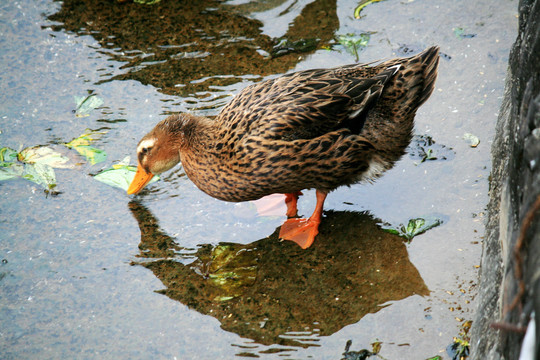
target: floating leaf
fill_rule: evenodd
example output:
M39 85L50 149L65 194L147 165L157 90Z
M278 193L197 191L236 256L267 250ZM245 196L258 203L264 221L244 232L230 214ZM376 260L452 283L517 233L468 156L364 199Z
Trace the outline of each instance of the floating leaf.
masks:
M106 184L111 186L120 188L127 191L131 182L135 176L136 170L135 166L124 166L119 168L109 169L103 171L94 176L95 179Z
M18 158L18 154L15 150L5 147L0 149L0 181L14 178L22 176L24 169L24 165L16 163Z
M476 34L470 33L466 33L464 28L460 27L453 28L453 30L456 37L458 37L462 39L465 38L472 38L476 36Z
M357 34L350 33L346 34L337 36L337 40L350 54L354 55L357 61L360 59L358 54L362 49L366 47L369 41L370 37L370 33L365 33Z
M35 148L24 149L19 153L12 149L5 147L0 149L0 181L20 177L33 182L44 187L46 190L50 190L56 187L56 178L54 170L47 162L51 161L52 157L44 156L29 156L35 153ZM53 154L49 151L45 151L50 155ZM31 158L32 162L29 161Z
M137 169L135 166L126 165L122 164L117 164L112 166L112 168L103 171L94 176L95 179L106 184L111 186L120 188L126 191L133 180ZM154 176L150 182L151 183L155 182L160 179L158 176Z
M24 167L22 164L12 163L0 163L0 181L7 180L18 177L21 177L24 171Z
M388 232L405 238L410 241L416 236L421 234L433 228L442 224L444 222L440 219L436 218L430 218L426 219L422 218L416 218L410 219L407 225L400 224L396 227L389 224L383 224L382 229Z
M26 179L42 186L47 190L51 190L56 187L56 178L54 170L51 166L44 164L38 163L33 164L27 164L24 169L22 177Z
M5 162L12 162L17 160L18 156L18 152L12 149L5 147L0 149L0 166L2 166L1 164Z
M104 100L94 94L92 94L85 97L78 96L74 96L74 99L77 105L74 111L77 117L84 117L89 116L89 113L96 108L104 104Z
M116 164L113 164L112 167L114 169L118 169L124 166L128 166L130 163L130 156L126 156L126 157Z
M107 132L94 130L86 129L84 133L78 137L74 139L65 145L69 147L83 146L87 146L100 139L102 135L103 135Z
M41 164L48 165L55 168L70 168L73 166L67 163L69 159L58 152L49 147L43 146L37 146L29 148L23 149L18 155L18 159L23 162L30 164L34 164L38 163Z
M99 139L105 132L96 131L87 129L82 135L65 144L65 146L75 149L78 153L84 157L93 165L102 162L106 160L107 155L104 151L91 146L90 145L95 141Z
M380 352L382 344L380 341L376 341L376 342L371 343L372 347L372 352L376 354L378 354Z
M355 8L354 15L355 18L358 19L360 18L360 13L363 9L365 7L368 5L373 3L383 1L381 0L362 0L359 5Z
M461 330L458 336L453 338L453 343L447 346L446 350L448 355L454 360L463 359L468 358L470 350L470 337L468 333L473 322L469 320L464 322L461 326Z
M450 356L452 360L464 359L468 358L470 350L470 345L468 341L458 338L454 338L454 342L448 346L446 350L448 355Z
M82 145L74 148L77 152L88 160L91 164L92 165L105 161L107 157L107 155L104 150L101 150L90 146L86 146Z
M470 146L474 148L478 146L480 142L479 138L476 136L470 133L465 133L463 137L464 140L469 143Z

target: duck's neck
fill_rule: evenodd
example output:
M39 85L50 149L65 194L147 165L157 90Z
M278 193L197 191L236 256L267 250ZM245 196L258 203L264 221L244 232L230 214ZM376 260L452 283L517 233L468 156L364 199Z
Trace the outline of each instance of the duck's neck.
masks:
M211 139L211 135L214 133L212 129L215 125L213 121L205 117L196 116L189 114L183 114L181 119L182 123L181 130L181 139L180 152L195 152L204 151L206 150Z
M183 121L182 134L179 136L183 138L179 147L180 161L186 174L195 185L205 192L215 197L219 197L219 187L215 180L215 172L211 170L222 166L220 157L213 149L216 141L217 123L211 119L190 115L186 115Z

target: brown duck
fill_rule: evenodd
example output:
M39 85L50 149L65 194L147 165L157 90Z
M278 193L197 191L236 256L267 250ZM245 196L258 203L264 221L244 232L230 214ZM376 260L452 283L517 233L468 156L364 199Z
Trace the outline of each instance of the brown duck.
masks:
M160 122L137 144L138 170L127 194L137 193L148 183L154 174L159 174L170 169L181 161L186 174L202 191L218 199L236 202L252 200L274 193L285 193L289 218L281 228L280 237L297 242L303 248L309 247L317 234L325 199L328 193L338 187L364 181L374 181L400 159L411 140L416 110L431 96L437 75L439 47L432 47L417 55L409 58L394 59L377 64L357 64L328 69L307 70L285 75L249 86L239 93L220 113L215 120L188 114L173 115ZM316 188L317 205L310 219L296 219L296 204L301 189Z

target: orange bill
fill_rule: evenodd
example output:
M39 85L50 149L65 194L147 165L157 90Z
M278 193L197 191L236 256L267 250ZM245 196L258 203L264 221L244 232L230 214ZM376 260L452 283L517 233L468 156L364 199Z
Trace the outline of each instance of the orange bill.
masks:
M153 177L154 175L151 173L147 172L142 168L140 164L138 164L137 171L134 178L129 187L127 191L127 195L135 194L137 193L144 188Z

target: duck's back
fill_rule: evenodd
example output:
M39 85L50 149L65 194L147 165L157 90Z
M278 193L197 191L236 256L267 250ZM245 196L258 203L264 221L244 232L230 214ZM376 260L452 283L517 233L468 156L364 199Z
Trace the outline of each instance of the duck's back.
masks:
M307 70L285 75L257 83L246 88L239 94L222 110L217 120L221 122L223 130L233 130L238 134L252 135L278 139L305 139L314 138L331 131L346 127L359 134L366 120L367 113L374 108L384 116L391 117L395 116L406 117L413 115L417 108L426 101L432 92L437 73L438 57L438 47L433 47L414 57L392 60L373 66L362 64L354 64L331 69L319 69Z
M289 74L249 86L233 99L216 118L217 129L213 151L219 175L209 186L204 183L211 180L200 180L198 186L213 196L230 201L247 200L278 192L293 192L308 188L316 188L328 192L339 186L367 180L372 181L393 165L403 154L411 139L414 116L418 107L432 94L438 66L438 48L433 47L412 58L390 60L374 66L352 65L331 69L310 70ZM205 190L205 186L214 190Z

